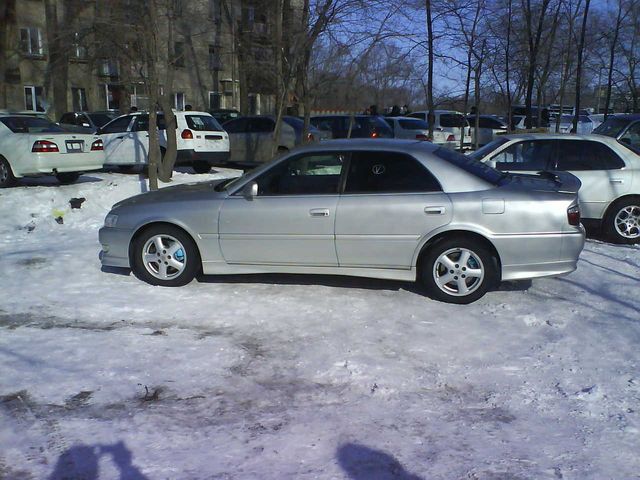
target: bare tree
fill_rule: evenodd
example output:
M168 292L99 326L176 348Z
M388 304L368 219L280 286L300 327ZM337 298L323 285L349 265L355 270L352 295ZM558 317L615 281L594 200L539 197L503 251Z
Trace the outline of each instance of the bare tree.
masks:
M585 37L588 16L590 3L590 0L585 0L585 8L584 8L582 25L578 47L577 58L576 80L575 103L575 109L573 121L573 132L577 131L577 125L580 112L581 90L582 74L583 60Z

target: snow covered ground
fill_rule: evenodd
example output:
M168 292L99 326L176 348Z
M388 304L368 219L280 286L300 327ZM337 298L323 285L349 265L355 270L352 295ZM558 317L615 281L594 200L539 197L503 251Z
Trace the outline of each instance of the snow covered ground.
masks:
M471 306L455 306L432 301L411 284L363 279L282 275L205 277L181 289L154 288L121 271L101 272L97 232L111 204L146 188L136 174L97 173L84 176L77 185L59 186L51 179L31 180L24 186L0 191L0 266L3 276L0 291L0 479L356 479L640 479L640 248L588 241L577 271L567 277L506 284ZM239 174L223 170L212 175L175 174L176 183ZM72 198L86 197L81 209L70 209L68 201Z

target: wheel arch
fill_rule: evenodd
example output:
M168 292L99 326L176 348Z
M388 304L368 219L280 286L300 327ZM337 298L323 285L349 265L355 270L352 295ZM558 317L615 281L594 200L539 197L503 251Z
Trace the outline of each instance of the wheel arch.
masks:
M0 160L4 160L5 161L14 177L15 178L22 178L22 175L16 174L15 170L11 163L5 155L1 154L0 155Z
M499 281L501 280L502 265L500 256L494 244L490 241L488 237L479 232L462 228L456 228L439 232L424 240L422 244L419 248L415 260L416 278L420 278L423 262L430 248L434 245L443 240L455 237L461 237L474 240L486 247L493 255L496 261L496 269Z
M604 223L608 217L613 211L616 205L617 204L623 201L632 199L637 198L640 202L640 194L634 193L629 193L620 196L613 200L609 204L606 208L602 217L601 222Z
M133 246L138 237L151 228L162 225L170 226L178 229L191 238L196 248L200 264L200 269L202 269L202 258L201 247L198 241L198 236L192 232L185 226L179 223L169 221L165 219L151 219L142 223L135 228L133 233L130 238L128 248L128 256L130 265L133 265Z

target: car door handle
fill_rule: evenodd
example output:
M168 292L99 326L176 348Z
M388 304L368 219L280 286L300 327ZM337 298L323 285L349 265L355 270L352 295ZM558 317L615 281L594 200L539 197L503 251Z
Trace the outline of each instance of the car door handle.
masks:
M309 210L309 212L310 216L315 217L327 217L331 214L330 213L328 208L315 208L317 209L313 209Z
M443 215L446 211L445 207L441 206L436 206L438 207L425 207L424 210L425 214L430 215Z
M623 184L624 182L624 180L623 179L619 179L613 178L614 179L610 179L610 183L613 184Z

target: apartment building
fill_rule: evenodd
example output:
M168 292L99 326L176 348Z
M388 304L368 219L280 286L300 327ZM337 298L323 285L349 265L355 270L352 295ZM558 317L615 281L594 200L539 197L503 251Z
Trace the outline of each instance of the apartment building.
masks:
M126 111L132 107L149 109L149 79L141 42L141 0L4 0L0 6L0 109L43 111L57 119L64 110L115 110ZM276 89L272 32L272 3L264 0L154 0L159 7L153 29L157 48L166 53L158 55L159 89L171 97L176 110L183 110L188 104L194 109L234 108L248 114L271 113L275 106ZM286 9L300 8L292 6L300 2L286 2Z

